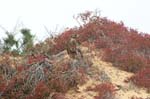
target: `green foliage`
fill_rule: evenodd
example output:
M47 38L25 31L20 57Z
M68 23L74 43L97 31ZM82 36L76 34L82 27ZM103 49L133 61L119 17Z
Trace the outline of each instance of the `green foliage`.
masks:
M0 39L0 54L2 54L3 50L3 44Z
M27 52L29 48L32 48L33 46L34 35L32 35L29 29L24 29L26 28L22 29L21 28L21 33L23 36L22 40L23 40L22 44L23 52Z
M4 48L4 52L10 52L11 51L13 46L18 47L18 41L17 41L12 33L6 32L7 37L3 39L4 43L3 50Z
M28 50L29 49L33 47L34 41L33 43L34 39L34 35L32 35L29 29L23 28L25 29L21 29L20 31L23 37L22 36L21 40L17 40L15 39L15 35L14 34L10 32L6 32L7 37L3 39L4 44L3 48L4 52L11 52L14 56L14 54L17 55L21 53L26 53Z

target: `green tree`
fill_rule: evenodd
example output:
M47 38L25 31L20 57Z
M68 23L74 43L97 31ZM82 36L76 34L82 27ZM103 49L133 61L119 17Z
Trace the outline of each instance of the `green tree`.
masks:
M4 53L3 52L3 44L1 40L0 41L0 54Z
M31 34L30 29L29 29L23 28L25 29L21 29L21 33L23 36L22 41L23 41L21 45L22 47L23 53L27 52L29 49L33 47L33 43L34 39L35 36Z
M14 47L18 48L18 42L15 38L13 34L13 33L6 32L7 37L3 39L4 43L3 50L4 48L4 52L9 52L13 50L13 46Z

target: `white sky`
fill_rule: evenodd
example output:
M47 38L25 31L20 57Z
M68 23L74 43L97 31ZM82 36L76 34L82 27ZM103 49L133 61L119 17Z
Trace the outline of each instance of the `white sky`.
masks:
M13 31L13 27L14 28L17 21L19 26L23 26L31 29L33 33L37 36L40 41L46 37L47 37L47 33L44 27L45 25L50 31L55 31L55 28L58 27L58 31L65 28L65 27L69 27L78 26L77 22L73 19L73 15L76 15L87 10L93 11L97 9L101 10L101 16L117 21L117 22L122 21L124 22L126 26L131 27L143 32L150 33L150 12L149 14L150 6L150 0L0 0L0 25L7 29L9 31ZM0 38L4 37L5 35L4 31L0 28Z

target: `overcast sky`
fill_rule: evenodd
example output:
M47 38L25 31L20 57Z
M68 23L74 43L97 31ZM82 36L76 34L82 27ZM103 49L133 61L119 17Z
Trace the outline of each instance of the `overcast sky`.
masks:
M71 27L76 26L79 24L73 19L73 15L76 15L87 10L93 11L97 9L101 10L101 16L106 17L117 22L122 21L124 22L126 26L134 28L142 32L150 33L150 11L149 13L150 7L150 0L0 0L0 25L2 26L9 31L13 31L14 27L18 21L18 27L26 27L31 29L34 34L36 34L37 38L41 40L47 37L47 33L44 27L45 25L49 30L54 31L55 31L56 26L58 28L57 31L58 32L67 27ZM4 37L5 35L4 31L0 28L0 38Z

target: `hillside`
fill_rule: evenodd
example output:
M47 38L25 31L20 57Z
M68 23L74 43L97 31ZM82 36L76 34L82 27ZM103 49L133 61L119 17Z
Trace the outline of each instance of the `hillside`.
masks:
M79 14L78 18L80 18L82 25L78 27L67 29L62 33L56 37L48 38L44 41L33 46L31 41L28 46L30 48L22 54L14 54L10 51L2 53L0 57L0 98L3 99L149 99L150 97L150 35L148 34L140 33L133 29L124 26L123 22L118 23L99 16L95 13L91 12L87 12L85 13ZM72 35L76 35L74 34L78 35L76 39L79 43L80 46L78 46L82 53L83 59L79 53L73 59L67 52L67 45ZM30 30L23 29L23 32L30 34ZM15 45L16 41L12 39ZM29 36L32 38L32 35Z
M94 91L87 91L88 87L93 87L100 84L104 83L108 83L108 82L112 83L115 87L115 89L118 89L117 85L118 86L120 86L120 90L116 90L115 93L116 91L115 99L132 99L130 98L134 96L138 97L142 97L144 99L149 99L146 97L150 97L149 92L148 94L145 88L140 88L136 86L132 83L126 83L125 80L133 75L133 73L130 73L119 69L113 66L111 65L113 64L100 60L102 59L98 56L96 56L102 53L95 51L97 50L91 50L86 47L81 47L83 54L84 52L84 57L88 57L89 60L91 60L92 64L88 71L88 74L86 74L87 78L85 83L81 85L78 85L79 89L77 90L80 92L76 92L74 89L70 89L67 93L66 92L65 99L96 99L93 97L98 95L98 93ZM62 51L63 55L57 59L54 60L57 61L57 65L63 63L64 63L70 60L69 56L68 56L66 51ZM104 75L106 76L102 78L100 77ZM105 98L108 99L112 99L110 98ZM58 99L60 98L55 98ZM49 99L51 99L50 97ZM13 64L12 65L13 67Z
M92 60L93 66L92 64L91 71L90 69L91 74L88 79L88 80L84 85L80 86L79 87L79 93L77 93L70 91L67 94L67 95L69 98L70 99L94 99L94 95L95 97L97 94L96 92L92 91L89 92L85 89L91 86L95 86L103 82L104 81L100 79L101 73L102 72L106 73L106 74L109 78L111 83L113 83L115 85L120 85L121 87L121 89L115 92L117 93L117 94L115 99L132 99L130 98L134 96L139 97L141 97L145 99L148 97L150 97L149 93L146 92L146 89L136 87L134 84L130 83L125 83L124 80L125 80L133 75L133 73L130 73L119 69L111 65L113 64L106 62L103 61L94 54L96 54L95 50L94 52L90 52L88 53L85 51L84 53L88 54L90 57L91 55L90 60ZM105 98L108 99L112 99L110 98ZM115 86L116 88L117 90L117 86ZM93 55L90 54L93 53ZM106 81L107 83L107 80Z

